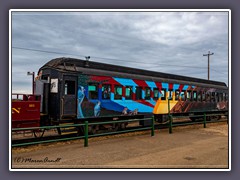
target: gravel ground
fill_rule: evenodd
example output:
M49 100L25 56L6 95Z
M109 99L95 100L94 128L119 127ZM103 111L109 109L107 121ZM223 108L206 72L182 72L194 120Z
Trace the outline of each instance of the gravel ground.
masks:
M15 169L22 168L26 169L31 168L52 168L56 169L63 168L81 169L90 168L142 168L146 169L153 168L161 169L170 168L170 169L177 168L196 168L225 169L229 168L229 163L228 130L228 124L224 123L207 124L207 128L203 128L203 125L197 125L182 127L173 127L173 134L169 134L167 129L163 130L155 130L155 137L150 137L150 131L130 133L126 134L93 138L89 139L89 147L83 147L83 140L79 140L32 146L25 148L12 148L12 168Z

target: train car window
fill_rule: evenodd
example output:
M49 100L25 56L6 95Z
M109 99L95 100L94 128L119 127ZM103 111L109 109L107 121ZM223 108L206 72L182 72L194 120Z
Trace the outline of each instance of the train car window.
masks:
M202 95L202 101L206 101L206 94L203 90Z
M89 84L88 87L88 91L89 99L98 99L98 85L96 84Z
M118 85L114 87L114 99L117 100L121 100L122 98L122 86L118 86Z
M148 87L146 87L145 90L145 98L146 100L150 100L151 96L151 89Z
M176 90L175 93L175 100L179 100L180 95L180 91L178 90Z
M41 80L48 80L49 76L50 75L42 75L41 78Z
M197 92L195 91L193 91L193 101L197 101Z
M224 101L227 102L228 100L228 94L226 93L224 93Z
M161 92L161 100L166 100L166 89L162 89Z
M197 101L201 102L202 100L202 92L200 90L197 94Z
M159 92L158 88L154 88L153 91L153 99L156 100L159 98Z
M226 101L226 93L223 93L223 101Z
M210 93L208 92L206 92L206 102L210 102L211 96L210 98Z
M142 98L142 87L136 87L136 100L141 100Z
M111 87L111 85L105 84L103 84L102 87L102 99L110 99Z
M131 100L132 98L132 86L126 86L125 90L126 92L125 91L126 98L125 96L126 100Z
M67 95L74 95L75 93L75 81L66 80L64 86L64 91L65 89L64 94Z
M216 102L219 102L219 94L220 93L216 92Z
M185 91L181 91L180 94L181 100L183 101L187 100L186 99Z
M173 100L173 90L169 90L168 92L169 96L168 98L169 100Z
M186 96L187 100L192 101L192 91L187 91L187 98Z
M212 92L211 95L211 102L215 102L216 101L215 96L215 92Z
M223 93L219 93L219 102L222 102L223 100Z

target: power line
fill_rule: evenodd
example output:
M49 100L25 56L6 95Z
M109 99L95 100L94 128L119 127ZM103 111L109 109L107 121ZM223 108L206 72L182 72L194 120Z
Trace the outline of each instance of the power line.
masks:
M220 74L228 75L227 74L229 73L223 72L221 72L212 68L209 68L212 70Z
M82 55L77 54L79 55L75 54L61 52L57 52L51 51L41 50L29 48L25 48L13 46L12 48L17 49L24 50L33 51L47 53L56 54L60 54L67 55L65 54L69 55L80 56L86 57Z
M70 53L63 52L49 51L36 49L30 48L26 48L14 46L12 46L12 48L22 50L24 50L36 52L47 53L56 54L67 55L80 56L85 58L87 56L83 55ZM188 66L180 65L167 64L161 63L149 63L151 62L145 63L145 62L143 63L153 65L155 66L147 69L150 69L161 66L166 66L179 67L190 68L205 69L205 67ZM114 61L119 61L123 62L121 61L127 62L138 63L139 65L139 61L127 60L111 58L107 58L94 56L90 56L97 59L109 60Z

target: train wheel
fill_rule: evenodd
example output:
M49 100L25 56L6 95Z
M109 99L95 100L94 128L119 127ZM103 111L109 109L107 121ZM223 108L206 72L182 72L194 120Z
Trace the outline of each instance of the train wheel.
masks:
M36 138L40 138L43 137L45 130L46 129L38 129L33 131L34 135Z

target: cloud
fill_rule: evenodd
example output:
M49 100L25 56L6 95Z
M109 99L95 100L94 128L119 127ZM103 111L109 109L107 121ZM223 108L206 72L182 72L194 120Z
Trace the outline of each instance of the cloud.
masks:
M40 50L41 51L35 51L19 49L12 49L12 82L14 90L23 89L31 93L31 86L20 86L20 81L23 85L30 78L25 76L27 71L33 71L37 72L40 67L53 58L64 56L85 59L85 56L91 56L90 60L132 67L188 76L207 79L207 58L202 55L210 51L215 53L211 58L211 79L228 83L228 12L215 12L13 12L12 17L12 46L17 47ZM192 66L200 68L189 68L185 66ZM53 52L48 54L46 51Z

